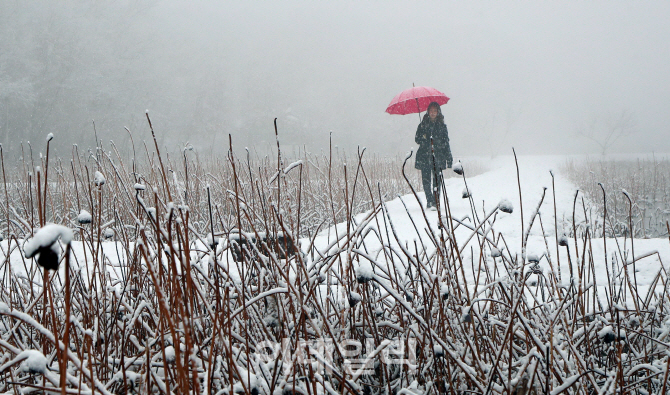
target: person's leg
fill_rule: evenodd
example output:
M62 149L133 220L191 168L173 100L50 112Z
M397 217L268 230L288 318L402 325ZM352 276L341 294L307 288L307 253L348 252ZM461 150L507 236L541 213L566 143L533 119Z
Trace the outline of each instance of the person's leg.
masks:
M434 196L433 195L431 181L432 175L432 171L426 169L422 169L421 171L423 187L425 194L427 207L435 204Z

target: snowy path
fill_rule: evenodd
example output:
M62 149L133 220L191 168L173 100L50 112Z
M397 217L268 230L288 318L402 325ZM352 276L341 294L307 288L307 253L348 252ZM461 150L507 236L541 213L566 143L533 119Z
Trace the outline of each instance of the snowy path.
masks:
M573 203L577 189L560 170L567 159L563 156L520 156L518 160L523 206L524 228L522 232L516 164L513 156L496 157L487 164L489 171L474 177L467 177L467 162L463 161L465 180L460 176L445 179L445 186L455 227L455 238L462 252L467 282L472 285L484 276L478 276L481 239L469 239L475 226L504 199L512 203L514 210L510 215L499 211L492 216L493 225L487 237L507 256L516 257L523 263L522 238L541 200L539 215L533 223L528 236L526 257L540 258L539 268L546 274L553 268L564 286L570 285L570 269L567 248L557 246L555 235L572 234ZM659 271L670 264L670 244L667 239L635 239L631 249L631 239L607 239L607 257L618 259L632 264L632 249L638 259L634 265L637 272L633 274L633 265L628 266L630 276L634 277L640 294L645 295ZM427 224L416 197L410 194L395 199L385 204L398 237L408 251L421 250L424 244L429 255L435 248L426 230L430 226L435 234L440 234L438 227L438 212L426 211ZM605 290L609 272L611 276L614 268L605 266L603 239L591 239L595 279L590 273L582 281L583 288L593 282L597 283L600 300L606 300ZM584 242L580 236L577 241L568 237L568 244L574 277L582 269ZM365 240L367 255L379 265L385 265L381 242L375 233L369 233ZM346 223L321 232L315 244L320 250L334 241L336 232L341 237L346 231ZM584 225L584 203L588 212L590 203L584 195L579 193L575 213L575 223ZM382 239L386 240L382 214L377 214L377 218L370 221L368 226L381 229ZM554 199L551 170L554 176L557 233L554 222ZM369 266L369 262L358 256L353 266ZM492 265L490 245L485 245L484 256ZM369 212L354 217L359 225L369 217ZM473 200L462 198L466 183ZM473 225L473 201L479 220ZM426 204L423 192L417 194L422 204ZM500 259L496 259L498 270L503 271ZM577 228L577 235L583 234L583 228ZM391 245L398 245L391 234ZM560 264L560 269L556 258L558 252ZM623 272L619 271L619 277L623 280ZM441 215L445 216L443 205Z

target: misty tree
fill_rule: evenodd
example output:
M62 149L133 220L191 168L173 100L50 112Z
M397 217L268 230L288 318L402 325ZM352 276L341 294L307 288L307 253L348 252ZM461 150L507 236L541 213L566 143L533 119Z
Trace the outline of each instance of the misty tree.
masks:
M30 2L9 0L0 2L0 137L7 147L17 146L20 141L42 140L51 131L66 142L94 144L93 120L100 136L125 144L127 140L124 125L136 130L143 126L146 130L145 109L156 109L157 116L165 115L164 135L171 133L176 136L188 126L188 118L178 114L183 107L183 102L193 97L177 90L182 87L165 58L171 43L159 41L151 33L159 22L151 14L156 0L105 2L88 2L84 0L53 2L46 0ZM182 65L188 66L188 61L181 61Z
M599 148L602 155L605 155L614 144L622 138L630 135L636 131L637 122L634 114L626 110L624 110L615 115L610 113L601 118L598 118L593 116L585 126L579 127L577 133L581 136L595 143Z
M56 2L49 0L1 0L0 5L0 141L8 153L15 153L22 142L31 141L35 147L51 132L61 141L52 148L55 155L67 155L73 142L84 148L103 143L107 148L111 139L121 151L131 150L126 127L131 130L136 144L150 137L145 112L148 108L160 145L174 147L189 142L197 149L226 151L228 133L233 134L235 146L274 146L273 118L278 118L280 141L290 147L327 148L333 131L333 144L353 150L359 145L378 151L396 152L412 145L413 127L404 127L403 118L389 116L382 109L391 96L387 90L374 95L380 102L372 103L363 75L344 81L324 81L334 76L330 61L316 53L320 67L314 67L312 62L297 62L305 45L276 45L276 41L300 43L304 35L300 30L281 30L273 37L267 37L267 30L247 31L250 22L232 17L231 4L210 8L221 12L202 18L207 5L185 6L185 2L149 0L121 0L110 2L70 0ZM358 81L352 89L350 81Z

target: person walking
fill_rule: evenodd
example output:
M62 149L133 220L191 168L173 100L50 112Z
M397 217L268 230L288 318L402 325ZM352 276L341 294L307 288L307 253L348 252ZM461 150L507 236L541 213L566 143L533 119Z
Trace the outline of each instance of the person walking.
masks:
M430 210L436 210L436 204L439 199L441 180L442 182L442 171L446 168L451 168L453 160L450 148L447 128L441 110L440 105L436 102L431 102L428 107L427 111L417 129L415 137L415 141L419 146L416 156L415 168L421 171L423 186L426 198L426 207Z

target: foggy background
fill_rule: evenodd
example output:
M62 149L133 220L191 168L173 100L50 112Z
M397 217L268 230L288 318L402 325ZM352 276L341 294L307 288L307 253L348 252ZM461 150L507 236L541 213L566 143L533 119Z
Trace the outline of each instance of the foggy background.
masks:
M136 146L151 138L144 113L148 110L161 145L174 149L190 142L198 151L222 156L227 149L229 132L236 146L263 147L274 143L273 119L277 116L281 145L288 150L305 145L311 151L327 150L330 131L335 145L350 150L359 145L381 154L403 153L415 147L413 139L419 115L390 115L383 112L393 97L413 84L436 87L452 99L443 108L454 155L494 155L511 152L547 154L621 152L670 152L670 77L670 1L523 2L291 1L266 2L153 0L96 2L80 0L54 1L1 0L0 5L0 144L14 153L22 140L42 148L47 133L56 134L58 153L68 155L72 142L86 148L95 145L93 119L100 141L112 140L123 150L130 148L126 126L132 131Z

